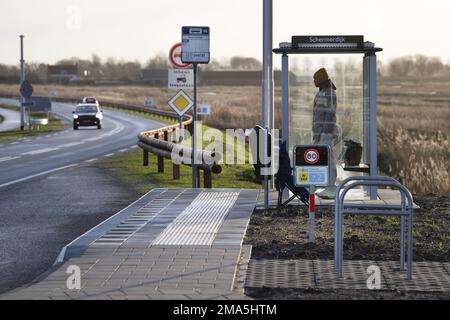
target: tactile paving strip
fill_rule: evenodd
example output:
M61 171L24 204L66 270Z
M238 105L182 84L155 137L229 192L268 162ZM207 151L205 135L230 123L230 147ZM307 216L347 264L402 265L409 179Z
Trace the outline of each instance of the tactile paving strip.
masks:
M128 239L154 218L178 198L183 192L178 190L169 190L162 193L158 198L154 199L135 213L105 234L94 242L95 245L109 245L120 246Z
M334 271L334 264L332 260L286 260L252 259L248 265L245 287L262 288L262 287L275 288L324 289L342 289L367 290L367 280L369 276L366 269L372 265L379 266L381 273L381 290L393 290L427 292L450 292L450 276L448 272L450 263L444 262L416 262L413 266L413 280L406 280L406 272L398 272L398 262L388 261L344 261L344 278L339 280Z
M152 245L211 245L214 239L216 234L227 214L233 206L239 196L239 192L208 192L206 191L199 194L192 202L165 230L153 241Z

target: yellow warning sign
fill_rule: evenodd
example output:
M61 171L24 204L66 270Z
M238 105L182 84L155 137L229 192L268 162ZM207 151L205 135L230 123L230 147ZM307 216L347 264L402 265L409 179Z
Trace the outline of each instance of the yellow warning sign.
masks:
M182 90L180 90L176 95L169 100L168 104L177 114L181 116L185 113L193 106L193 102L187 94Z
M307 182L308 180L308 173L304 171L301 171L300 176L300 181L303 182Z

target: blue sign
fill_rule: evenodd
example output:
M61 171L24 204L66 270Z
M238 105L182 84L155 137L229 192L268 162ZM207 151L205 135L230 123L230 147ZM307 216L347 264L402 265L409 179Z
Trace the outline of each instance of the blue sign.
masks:
M28 80L24 80L21 84L20 88L20 92L23 98L30 99L32 94L34 90L33 86L32 86Z
M309 181L311 184L320 183L324 183L325 180L326 182L326 174L324 173L313 173L311 172L309 177Z

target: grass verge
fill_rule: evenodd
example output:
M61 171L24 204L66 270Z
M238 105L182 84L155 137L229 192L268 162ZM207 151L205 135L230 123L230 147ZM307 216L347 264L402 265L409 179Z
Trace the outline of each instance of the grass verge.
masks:
M154 120L162 123L170 125L178 123L178 121L174 119L153 114L146 113L137 111L128 110L107 106L101 106L102 109L116 111L125 113L138 116L143 118L148 119Z
M52 115L50 115L49 124L45 126L40 126L31 130L27 128L23 131L20 130L20 128L10 131L0 132L0 143L4 143L22 138L27 138L49 133L62 130L68 127L68 123ZM5 106L1 105L2 108L8 108L14 110L18 109L9 106Z
M149 154L149 166L144 168L142 164L143 158L141 148L135 151L116 157L103 160L95 164L104 169L124 183L132 187L138 193L143 194L154 188L190 188L192 185L191 167L180 165L180 180L173 180L172 162L169 158L164 160L165 173L158 173L157 168L157 156ZM247 162L246 164L221 164L222 168L222 172L217 175L213 174L212 185L213 188L249 188L258 189L262 187L255 179L252 165ZM226 133L217 130L216 133L222 135L223 141L223 147L230 143L230 139L226 139ZM245 154L247 160L249 156L248 148L245 146ZM203 132L211 128L203 125ZM201 186L203 186L203 172L201 175ZM209 145L205 138L202 145ZM189 145L190 141L185 139L184 144ZM237 143L234 146L236 151L239 147Z

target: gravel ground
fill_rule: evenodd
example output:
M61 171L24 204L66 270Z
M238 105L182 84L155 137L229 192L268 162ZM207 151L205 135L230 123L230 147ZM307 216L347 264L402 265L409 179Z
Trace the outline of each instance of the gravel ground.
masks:
M281 209L256 210L253 215L246 236L245 243L253 245L252 258L279 259L333 259L334 251L333 242L334 216L331 210L325 209L316 210L316 245L307 244L307 222L308 218L307 209L303 207L291 206ZM399 218L353 216L345 218L344 253L344 260L397 260L399 247ZM414 249L414 261L450 261L450 197L428 196L415 196L415 201L422 209L415 212L413 233ZM286 289L271 289L265 288L248 291L249 295L255 298L270 299L375 299L435 299L439 298L450 299L450 294L428 294L409 292L365 292L345 290L329 291L310 291Z

